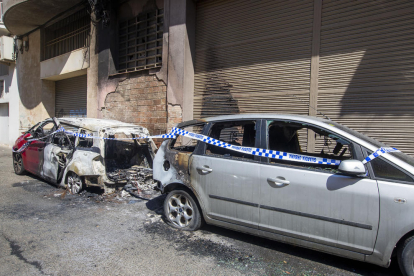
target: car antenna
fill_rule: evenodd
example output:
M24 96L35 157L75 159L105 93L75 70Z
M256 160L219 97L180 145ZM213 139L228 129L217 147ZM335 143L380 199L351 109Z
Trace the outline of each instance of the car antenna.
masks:
M331 121L332 121L328 116L323 113L319 111L313 107L308 103L306 103L308 106L309 107L316 111L319 114L323 116L327 119ZM291 96L292 96L305 103L304 101L295 95L293 94L285 94Z

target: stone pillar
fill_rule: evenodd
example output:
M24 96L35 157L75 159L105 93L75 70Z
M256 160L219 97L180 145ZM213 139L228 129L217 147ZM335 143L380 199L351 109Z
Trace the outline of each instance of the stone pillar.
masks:
M91 22L91 37L89 49L90 65L87 71L87 118L98 118L98 71L99 59L97 51L97 36L98 36L97 32L98 28Z
M167 47L169 53L163 53L164 68L157 76L162 79L167 83L168 128L169 129L178 122L182 121L191 120L193 116L194 75L195 28L195 3L191 0L165 0L164 5L165 10L164 31L164 47Z

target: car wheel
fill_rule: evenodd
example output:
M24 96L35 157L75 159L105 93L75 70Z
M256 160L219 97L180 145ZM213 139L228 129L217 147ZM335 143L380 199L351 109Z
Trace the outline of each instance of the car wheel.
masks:
M14 154L13 155L13 165L15 173L15 174L20 175L24 174L25 172L25 171L21 154L20 153L16 153Z
M74 173L70 173L69 177L68 175L67 186L68 190L72 193L70 194L77 194L81 191L83 187L83 183L81 178L76 174Z
M200 228L202 223L201 213L194 199L190 194L183 190L174 190L169 193L165 199L164 204L164 211L166 219L169 225L179 229L192 231L196 230Z
M404 242L398 249L398 261L401 272L406 276L414 276L414 236L412 236L407 239Z

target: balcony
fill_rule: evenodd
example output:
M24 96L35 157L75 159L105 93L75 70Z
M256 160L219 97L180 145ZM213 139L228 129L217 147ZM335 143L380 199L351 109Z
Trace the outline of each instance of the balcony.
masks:
M2 21L11 34L18 35L22 35L44 24L58 15L83 1L77 0L76 1L72 0L3 0L4 14L2 17Z

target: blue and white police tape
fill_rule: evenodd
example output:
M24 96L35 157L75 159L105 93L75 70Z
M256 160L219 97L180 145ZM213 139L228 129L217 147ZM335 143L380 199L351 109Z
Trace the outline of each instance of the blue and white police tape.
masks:
M177 135L188 137L197 140L216 146L238 152L253 155L292 161L297 162L318 164L327 165L338 165L342 162L339 160L323 158L297 154L280 151L271 150L233 145L207 136L190 132L185 130L173 127L170 133L166 134L149 136L144 136L129 138L117 138L99 137L81 133L77 133L69 131L65 131L65 129L61 128L44 137L29 140L18 150L12 152L22 152L32 141L44 139L58 132L64 131L67 134L78 137L94 139L115 140L134 140L154 138L159 138L166 139L171 138L175 139ZM398 152L397 148L386 148L384 147L377 150L363 161L363 165L382 155L391 152Z
M55 131L43 137L30 139L21 147L19 149L15 150L12 148L12 152L15 153L20 153L26 149L31 143L32 142L45 139L53 135L58 132L64 132L65 130L64 128L60 128Z
M317 157L303 155L290 153L279 151L256 148L247 147L232 145L222 141L203 135L190 132L177 128L173 128L172 133L188 137L210 144L220 147L239 152L252 155L267 157L292 161L299 162L318 164L333 165L339 165L341 161L339 160L329 159Z
M65 131L66 134L71 135L77 137L94 139L113 140L135 140L148 139L152 138L154 139L159 138L166 139L171 138L175 139L176 137L176 135L172 134L173 133L159 135L145 136L136 137L126 138L118 138L102 137L94 136L87 134L71 132L72 131Z
M367 157L361 162L364 164L365 164L382 155L387 153L394 152L401 152L398 149L390 147L382 147L378 149L373 153Z

